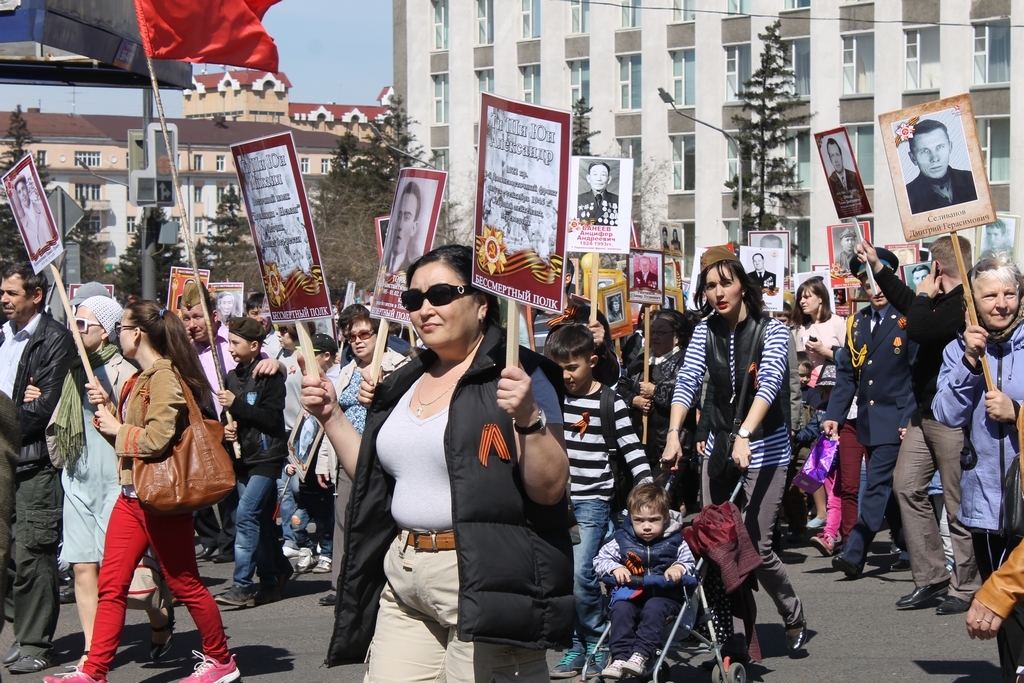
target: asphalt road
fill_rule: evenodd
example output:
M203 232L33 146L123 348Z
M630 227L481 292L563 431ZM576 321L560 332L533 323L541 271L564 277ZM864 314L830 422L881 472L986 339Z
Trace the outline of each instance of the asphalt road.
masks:
M885 554L871 555L865 576L857 581L841 580L828 561L810 547L798 547L782 555L804 604L811 634L805 658L791 659L787 656L783 627L770 600L761 591L757 595L759 614L758 632L765 661L749 668L749 680L777 683L883 681L945 683L987 683L1000 680L995 642L971 641L966 634L962 616L939 617L932 608L899 612L892 606L898 598L913 589L909 572L886 572L896 556ZM327 669L322 666L332 625L332 610L318 605L318 599L329 588L329 575L305 574L290 582L286 600L262 607L222 611L231 646L247 683L280 683L361 682L365 667L357 665ZM121 646L109 677L110 683L174 683L192 672L191 650L200 648L200 639L186 610L178 608L174 645L167 659L154 665L148 655L149 628L143 612L129 612ZM73 664L81 653L83 642L74 605L63 607L56 636L57 661L60 665ZM709 674L696 665L706 657L675 656L671 670L672 683L708 682ZM230 586L231 566L203 562L200 568L208 586L215 594ZM0 652L6 651L14 637L9 623L0 635ZM3 670L2 681L40 681L40 675L14 676ZM883 554L888 547L887 534L885 543L875 542L874 549ZM553 664L560 655L551 651L549 658Z

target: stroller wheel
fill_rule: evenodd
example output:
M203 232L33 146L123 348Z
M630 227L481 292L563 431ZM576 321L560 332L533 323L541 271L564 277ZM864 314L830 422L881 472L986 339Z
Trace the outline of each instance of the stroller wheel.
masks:
M722 673L721 667L717 663L712 670L711 675L711 683L728 683Z
M747 677L745 669L742 663L735 662L730 665L728 670L726 683L747 683Z

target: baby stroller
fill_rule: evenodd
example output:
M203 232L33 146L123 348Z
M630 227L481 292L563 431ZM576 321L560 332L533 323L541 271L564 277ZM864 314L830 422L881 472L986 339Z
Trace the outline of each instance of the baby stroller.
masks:
M717 661L711 673L711 683L747 683L746 669L741 662L734 662L726 655L722 654L722 643L716 631L715 619L705 586L712 571L717 573L717 568L704 557L697 557L694 574L683 576L683 596L681 608L674 622L666 625L666 634L663 646L640 680L651 680L655 683L669 683L669 666L665 661L672 650L688 650L694 654L700 651L712 653ZM609 621L596 645L596 650L607 652L611 625ZM637 576L630 582L629 587L643 588L645 576ZM730 497L730 502L734 502L744 483L741 477ZM592 660L588 658L581 673L581 681L588 680L588 668ZM613 577L603 577L609 588L618 585ZM663 581L663 577L646 577L648 582L653 578Z

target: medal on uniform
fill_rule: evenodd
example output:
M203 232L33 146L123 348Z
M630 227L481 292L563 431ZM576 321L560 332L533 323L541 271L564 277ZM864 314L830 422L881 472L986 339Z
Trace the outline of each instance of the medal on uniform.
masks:
M898 355L901 351L901 347L903 343L901 338L897 336L893 341L894 350L894 354Z

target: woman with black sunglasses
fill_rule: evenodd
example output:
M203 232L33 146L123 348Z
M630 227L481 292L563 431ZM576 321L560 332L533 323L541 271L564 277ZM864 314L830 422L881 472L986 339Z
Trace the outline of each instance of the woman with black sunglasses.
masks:
M520 367L505 367L505 345L497 299L470 286L472 250L451 244L426 254L408 269L409 290L401 297L426 350L379 384L364 382L359 392L369 407L362 439L338 407L333 385L320 379L304 378L302 403L324 424L328 437L353 485L334 634L328 655L328 665L363 662L370 648L368 680L384 683L446 679L450 683L496 680L549 681L544 649L571 637L574 614L572 592L573 565L565 493L569 465L561 435L560 371L540 355L522 348Z

